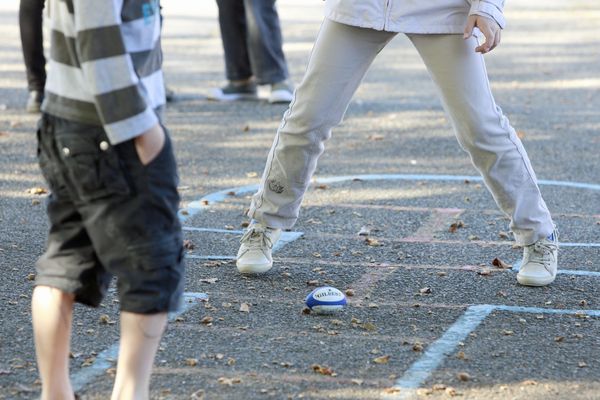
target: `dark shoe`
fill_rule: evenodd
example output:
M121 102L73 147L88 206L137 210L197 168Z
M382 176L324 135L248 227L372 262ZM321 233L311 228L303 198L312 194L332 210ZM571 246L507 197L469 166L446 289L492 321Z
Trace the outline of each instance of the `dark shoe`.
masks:
M256 83L251 81L243 84L234 84L230 82L225 86L221 88L213 89L211 93L209 94L208 99L212 100L221 101L253 100L258 99L257 88Z
M26 111L29 113L39 113L41 110L42 100L43 102L44 96L43 91L41 91L33 90L29 92L29 95L26 106Z
M166 102L169 103L174 102L176 97L176 95L175 91L166 86L165 87L165 94Z

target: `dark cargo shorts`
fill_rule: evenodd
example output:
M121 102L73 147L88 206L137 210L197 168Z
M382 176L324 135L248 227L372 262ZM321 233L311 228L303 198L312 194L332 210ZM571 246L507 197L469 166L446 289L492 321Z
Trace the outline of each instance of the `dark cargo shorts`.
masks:
M38 157L41 170L51 190L47 205L50 226L47 249L37 262L36 285L50 286L75 295L76 301L93 306L99 305L112 279L116 275L121 309L130 312L148 314L177 310L182 292L184 269L181 227L177 214L179 204L176 164L170 139L167 135L164 147L154 160L147 165L141 164L132 139L114 146L110 144L102 127L84 124L44 115L38 130Z

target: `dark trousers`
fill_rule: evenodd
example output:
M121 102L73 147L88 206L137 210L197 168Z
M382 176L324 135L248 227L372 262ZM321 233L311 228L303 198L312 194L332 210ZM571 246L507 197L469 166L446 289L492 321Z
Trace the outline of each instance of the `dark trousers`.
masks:
M21 0L19 10L19 20L22 48L26 69L28 85L29 90L43 91L46 80L46 60L44 55L42 25L42 17L44 6L44 0Z
M288 78L287 64L282 49L282 37L279 19L274 0L217 0L219 11L219 21L225 56L227 80L243 80L254 76L258 84L270 84L279 82Z

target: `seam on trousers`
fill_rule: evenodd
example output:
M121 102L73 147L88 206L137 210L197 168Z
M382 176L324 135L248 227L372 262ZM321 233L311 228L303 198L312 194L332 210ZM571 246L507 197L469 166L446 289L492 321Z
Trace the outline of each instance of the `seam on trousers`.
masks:
M278 129L273 147L273 156L270 163L266 167L266 171L262 180L261 188L259 190L260 195L258 199L254 208L254 214L256 214L256 210L262 206L264 202L264 195L267 184L268 179L271 173L274 158L277 147L279 143L280 136L279 132L287 125L289 115L291 115L293 108L296 103L296 95L297 91L294 89L292 100L287 110L284 114L283 119ZM309 56L307 66L310 65L314 52L315 46L314 44ZM325 21L324 19L321 23L317 36L318 38L323 26Z
M518 145L511 136L510 123L506 131L509 141L514 145L516 150L521 157L521 161L524 165L528 175L531 181L535 187L538 187L538 193L540 193L539 188L536 181L533 177L532 172L526 162L523 154L520 150ZM486 79L486 85L488 90L488 94L492 103L496 106L495 110L498 115L497 106L498 107L493 97L488 74L487 75L487 70L483 61L483 56L481 55L478 57L481 67L485 73ZM499 125L503 128L502 119L503 113L499 113L498 118Z

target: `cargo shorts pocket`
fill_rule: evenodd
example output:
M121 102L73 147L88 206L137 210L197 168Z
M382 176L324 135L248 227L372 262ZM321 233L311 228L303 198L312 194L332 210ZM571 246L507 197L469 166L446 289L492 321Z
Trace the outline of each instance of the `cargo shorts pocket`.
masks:
M130 188L123 172L121 161L117 153L107 140L100 137L65 135L57 138L59 154L67 168L69 179L76 191L79 198L84 201L94 200L115 195L126 195L130 194Z
M60 184L58 178L58 168L52 161L49 154L49 150L46 148L47 144L42 141L42 132L40 128L38 128L37 133L38 142L37 153L38 164L43 177L47 183L51 192L56 192L58 189Z

